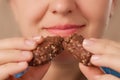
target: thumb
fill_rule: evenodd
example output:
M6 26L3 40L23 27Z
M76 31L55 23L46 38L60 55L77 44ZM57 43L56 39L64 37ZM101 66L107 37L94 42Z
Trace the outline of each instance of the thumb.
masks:
M82 72L87 78L89 80L97 80L98 76L100 76L104 75L104 73L100 68L91 66L87 67L89 66L84 66L84 65L80 63L79 66L79 67Z

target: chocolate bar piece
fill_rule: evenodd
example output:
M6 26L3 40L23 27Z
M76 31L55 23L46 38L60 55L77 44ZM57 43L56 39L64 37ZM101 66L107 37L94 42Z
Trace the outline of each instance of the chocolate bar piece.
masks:
M56 55L60 54L63 50L67 50L68 51L80 62L87 66L91 65L90 60L90 59L92 55L91 53L87 51L83 48L82 43L84 39L81 35L74 34L70 36L69 37L63 38L59 36L50 37L46 37L42 43L38 45L36 49L32 51L33 53L33 58L29 63L30 66L37 66L47 63L53 59Z
M52 60L53 58L64 50L63 48L62 41L63 43L63 38L59 37L60 36L56 36L54 37L46 37L42 43L38 45L36 49L32 51L33 53L33 57L32 61L29 62L29 65L32 66L38 66L46 63Z
M90 60L90 59L92 55L91 53L87 51L83 48L82 43L84 39L81 35L74 34L64 39L63 46L64 44L64 49L68 51L80 62L87 66L90 66L91 65Z

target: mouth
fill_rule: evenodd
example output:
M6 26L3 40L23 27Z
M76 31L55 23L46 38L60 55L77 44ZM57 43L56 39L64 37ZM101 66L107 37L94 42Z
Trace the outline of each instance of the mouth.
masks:
M43 29L52 34L61 36L64 37L62 36L67 36L72 34L76 32L81 28L85 26L84 24L82 25L72 25L68 24L66 25L62 25L54 26L43 28Z

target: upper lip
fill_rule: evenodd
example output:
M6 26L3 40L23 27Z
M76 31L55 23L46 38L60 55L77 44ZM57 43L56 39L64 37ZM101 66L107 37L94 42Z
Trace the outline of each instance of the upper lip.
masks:
M76 28L80 28L86 25L83 24L83 25L69 24L65 24L67 25L59 25L55 26L45 27L42 29L52 29L61 30L72 29Z

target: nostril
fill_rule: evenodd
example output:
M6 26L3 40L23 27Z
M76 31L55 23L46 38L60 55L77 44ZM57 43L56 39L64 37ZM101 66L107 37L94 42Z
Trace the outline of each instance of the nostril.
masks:
M68 13L72 13L72 11L70 10L68 10Z
M69 11L66 10L67 15L68 14L72 13L72 10L67 10ZM55 10L51 12L54 14L56 14L58 12Z
M52 11L53 14L56 14L58 12L56 11Z

